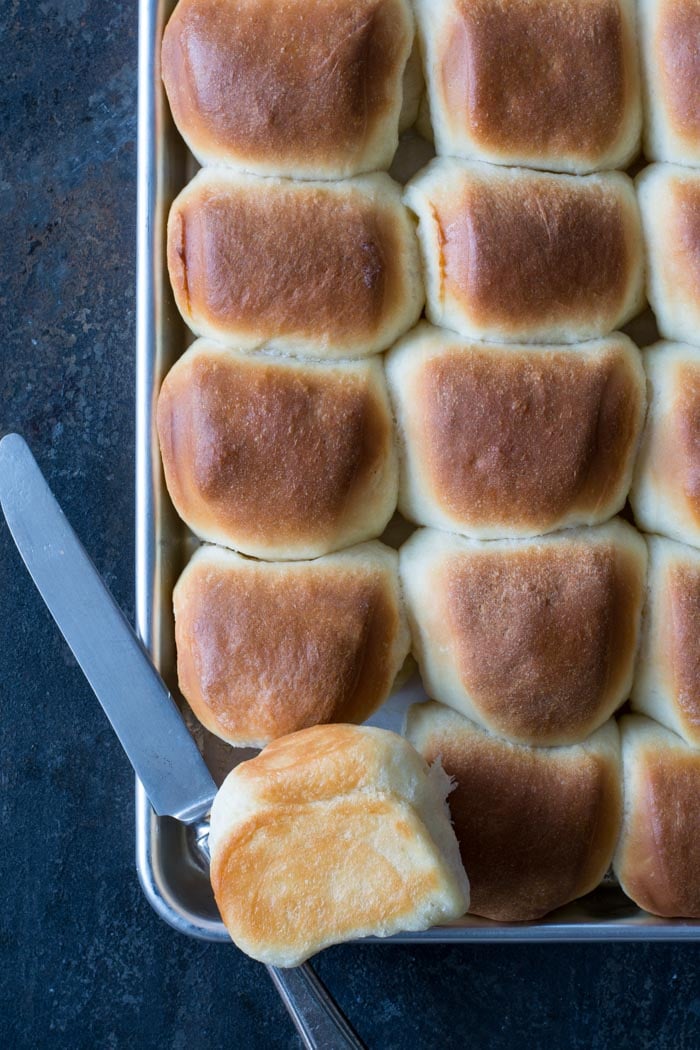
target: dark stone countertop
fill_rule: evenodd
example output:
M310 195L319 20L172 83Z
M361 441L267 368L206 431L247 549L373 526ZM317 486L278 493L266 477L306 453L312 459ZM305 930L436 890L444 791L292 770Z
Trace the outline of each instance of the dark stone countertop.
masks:
M134 865L133 776L100 710L29 582L2 523L0 530L0 677L2 781L1 930L0 1030L4 1047L139 1048L294 1047L299 1043L264 971L232 948L190 941L165 926L152 912L138 885ZM136 28L136 0L40 0L36 3L0 2L2 69L0 200L1 428L19 428L29 440L66 512L123 608L133 614L133 452ZM317 969L371 1048L434 1047L697 1047L700 1043L699 946L642 945L413 947L369 945L332 948L317 960Z

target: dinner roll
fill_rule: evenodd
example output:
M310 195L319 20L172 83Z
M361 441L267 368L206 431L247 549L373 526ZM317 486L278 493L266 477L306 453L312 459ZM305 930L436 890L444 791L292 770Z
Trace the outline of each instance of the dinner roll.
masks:
M671 728L693 746L700 747L700 551L665 539L649 537L649 564L646 605L643 620L640 651L631 698L632 707Z
M193 332L246 349L262 347L326 358L359 357L385 348L420 316L423 300L418 250L412 222L401 202L399 186L386 175L377 174L337 183L296 182L279 179L263 179L219 168L203 168L174 201L168 221L168 265L176 303Z
M257 562L220 548L205 545L196 552L175 586L174 605L178 676L181 691L202 724L219 737L236 746L262 746L274 738L320 723L344 721L361 723L385 701L409 651L410 639L399 584L396 552L375 541L309 562Z
M574 342L605 335L640 311L643 301L643 251L638 209L631 180L619 171L582 177L552 174L437 158L409 182L404 199L417 216L427 295L427 317L434 323L476 338L518 342Z
M700 548L700 348L661 342L643 352L643 359L648 381L650 404L630 495L630 500L637 524L645 531L662 534Z
M623 768L624 813L621 833L613 863L615 873L624 891L639 907L660 916L700 918L700 751L688 747L679 737L647 718L631 715L620 720Z
M647 250L647 295L655 314L660 334L669 339L700 345L700 172L673 165L654 165L646 168L637 179L638 195Z
M322 363L242 353L200 340L177 362L164 381L158 401L157 420L167 486L178 513L198 536L257 557L277 559L314 557L381 534L397 506L398 472L391 411L381 364L377 359Z
M437 703L413 705L408 711L406 732L409 740L428 761L441 760L446 773L457 782L449 801L455 831L470 881L472 913L504 922L534 920L596 888L611 862L620 826L621 804L619 733L613 719L580 744L560 748L533 748L507 742L482 730L462 716Z
M583 739L609 718L630 692L644 590L647 551L642 537L631 527L617 518L603 526L560 533L535 540L476 541L433 530L418 530L400 549L400 573L407 604L414 651L428 695L452 707L485 728L520 743L542 746L566 745Z
M387 355L387 377L398 425L401 459L400 510L410 520L483 538L539 534L567 526L599 523L624 507L646 406L645 380L638 351L627 337L619 333L598 342L554 347L508 346L470 342L422 323Z
M295 966L326 946L365 935L387 936L400 931L418 931L463 915L469 904L469 884L462 866L445 799L451 785L437 762L431 769L405 740L393 733L376 728L336 725L310 728L270 744L259 756L236 767L224 782L213 804L210 836L212 885L221 915L235 943L251 957L276 966Z
M645 111L644 145L647 158L693 165L700 164L700 107L698 103L698 86L700 82L700 0L638 0L639 35L642 55L642 77Z
M638 150L641 122L633 0L495 0L416 0L419 33L424 51L429 100L438 153L560 171L581 172L625 166Z
M274 0L180 0L164 32L162 52L162 75L175 121L187 144L201 164L228 164L258 173L334 179L389 166L398 143L399 116L402 106L402 79L414 39L413 18L408 0L286 0L282 5Z

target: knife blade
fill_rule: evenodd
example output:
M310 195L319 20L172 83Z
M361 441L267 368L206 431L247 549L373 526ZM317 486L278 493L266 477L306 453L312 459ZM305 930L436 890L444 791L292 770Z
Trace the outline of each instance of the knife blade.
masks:
M23 437L10 433L0 440L0 504L12 535L26 567L103 708L146 791L156 813L191 823L209 812L217 788L174 701L128 621L108 590L54 497Z

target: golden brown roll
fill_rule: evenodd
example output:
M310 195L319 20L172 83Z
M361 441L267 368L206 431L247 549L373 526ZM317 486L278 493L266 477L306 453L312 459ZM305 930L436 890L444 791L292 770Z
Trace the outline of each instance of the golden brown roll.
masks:
M617 518L602 527L567 531L535 540L476 541L433 530L418 530L400 549L400 574L408 609L413 648L428 696L452 707L485 728L520 743L542 746L566 745L581 740L603 724L627 698L631 687L645 583L646 547L642 537L631 527Z
M219 737L236 746L261 746L273 739L322 722L363 722L386 699L409 651L410 641L398 576L397 554L376 541L312 561L294 562L257 562L217 547L205 546L196 551L173 591L178 674L180 689L203 726Z
M560 175L438 158L410 181L404 199L417 216L427 295L427 317L433 322L474 338L510 342L576 342L607 334L640 311L643 301L643 253L639 213L631 180L619 171L585 177Z
M278 966L294 966L330 944L367 935L386 936L405 930L416 931L463 915L469 904L469 888L445 800L450 783L438 764L431 768L401 736L377 728L336 725L311 728L271 743L259 756L236 767L223 784L213 804L210 837L212 883L220 913L235 943L255 959Z
M643 360L648 381L649 409L637 461L630 499L637 524L646 532L659 533L700 548L700 348L661 342L643 352Z
M640 650L631 697L632 707L670 728L684 738L691 746L700 747L700 551L659 537L648 537L649 563L646 604L643 620Z
M574 172L626 166L638 150L642 123L633 0L486 0L416 0L419 34L424 52L430 108L438 154L484 159L496 163Z
M613 863L615 873L625 893L640 907L654 914L669 917L700 918L700 751L690 748L679 737L647 718L633 715L620 719L623 768L624 813L621 833Z
M483 538L539 534L567 526L599 523L622 509L628 492L646 405L645 380L639 353L627 337L619 333L599 342L556 347L504 346L472 342L421 323L387 355L387 379L398 425L401 465L399 504L402 513L412 521Z
M412 222L401 202L400 189L387 175L377 174L337 183L297 182L280 179L263 179L223 169L210 168L201 170L175 200L168 220L168 265L176 302L187 324L194 332L247 350L262 347L321 358L358 357L384 349L419 317L424 301L418 250Z
M647 295L655 314L659 332L664 338L700 345L700 172L674 165L654 164L646 168L637 178L637 188L647 252Z
M642 57L642 78L645 114L644 143L646 157L651 160L668 161L691 165L700 164L700 107L698 103L698 85L700 81L700 0L638 0L639 37Z
M449 798L453 824L470 881L472 913L503 922L533 920L593 890L602 879L612 859L621 820L621 780L619 736L613 719L580 744L558 748L532 748L507 742L484 731L452 710L436 703L414 705L408 711L406 735L428 762L440 759L447 774L457 783Z
M399 117L402 107L402 80L414 38L413 18L408 0L288 0L282 6L274 0L180 0L164 32L162 52L162 74L174 119L187 144L201 164L229 164L252 172L307 178L337 178L388 167L398 144Z
M200 340L177 362L164 381L158 401L157 422L166 480L172 501L181 517L198 536L254 556L269 559L309 558L380 535L397 507L398 471L391 412L381 363L377 360L321 363L242 353Z

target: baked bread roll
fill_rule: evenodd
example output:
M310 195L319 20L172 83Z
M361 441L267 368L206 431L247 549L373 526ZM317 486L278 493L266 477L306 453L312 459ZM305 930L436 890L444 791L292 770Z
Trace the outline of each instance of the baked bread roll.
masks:
M646 547L639 533L618 519L598 528L574 530L528 541L500 540L482 542L432 530L418 530L400 549L400 575L407 604L414 651L428 696L445 703L487 729L516 742L540 746L565 745L582 740L606 721L630 693L645 583Z
M233 745L259 747L285 734L323 722L363 722L385 701L409 651L410 639L400 590L397 553L375 541L309 562L256 562L220 548L205 545L196 552L173 590L179 687L200 722L211 732Z
M483 731L462 716L437 703L413 705L408 711L406 732L409 740L428 761L441 760L446 773L457 781L450 798L450 810L463 861L469 872L472 913L503 922L531 921L593 890L605 875L615 847L621 819L620 755L618 730L613 719L580 744L563 748L533 748L510 743Z
M259 756L236 767L224 782L213 804L210 837L212 883L220 913L235 943L250 956L265 963L285 967L297 965L326 946L365 935L386 936L405 930L416 931L463 915L469 904L469 888L445 800L450 784L438 763L431 770L413 748L397 734L376 728L335 725L307 729L270 744Z
M552 174L437 158L406 185L405 200L417 216L426 287L428 320L474 338L510 342L575 342L605 335L638 313L643 303L643 249L638 209L631 180L619 171L583 177Z
M387 379L398 425L401 465L399 504L402 513L412 521L483 538L539 534L567 526L602 522L623 508L630 483L646 405L645 380L639 353L629 339L619 332L604 340L573 346L544 347L477 344L421 323L387 355Z
M633 4L626 0L538 0L417 0L416 7L437 153L559 171L582 172L626 166L639 149L641 115Z
M700 747L700 551L662 538L648 537L649 563L646 604L643 620L640 650L631 697L632 707L670 728L684 738L691 746Z
M175 200L168 220L168 265L176 302L186 322L195 333L245 349L263 347L322 358L358 357L384 349L417 320L424 302L419 257L413 223L401 202L400 189L387 175L377 174L339 183L302 183L278 179L262 179L222 169L209 168L201 170Z
M198 536L254 556L269 559L310 558L380 535L397 507L398 473L392 417L381 363L375 359L352 362L320 363L237 352L200 340L177 362L164 381L158 401L157 422L167 486L178 513Z
M700 172L678 166L657 164L648 166L637 178L637 188L647 252L647 295L655 314L660 334L669 339L695 344L700 343Z
M646 157L651 160L671 161L689 165L700 165L700 107L698 103L698 86L700 79L700 0L638 0L638 20L642 62L642 79L645 110L644 144Z
M643 352L643 359L648 381L649 408L630 494L630 500L637 524L646 532L659 533L700 548L700 348L661 342Z
M266 175L335 179L388 167L397 147L403 78L414 37L413 18L408 0L287 0L283 6L273 0L180 0L164 32L162 52L162 74L174 119L184 139L201 164L225 164Z
M700 918L700 751L688 747L679 737L647 718L632 715L620 719L623 767L624 814L621 833L613 863L615 873L625 893L640 907L654 914L669 917Z

